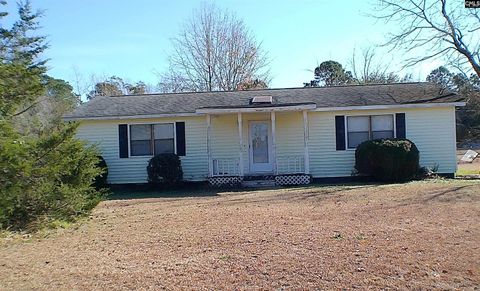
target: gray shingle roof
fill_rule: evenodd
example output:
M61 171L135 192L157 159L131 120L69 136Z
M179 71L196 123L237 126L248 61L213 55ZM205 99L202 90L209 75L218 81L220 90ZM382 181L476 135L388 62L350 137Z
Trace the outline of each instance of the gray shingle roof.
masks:
M273 105L283 105L305 103L315 103L317 108L332 107L341 107L379 105L392 105L422 103L441 103L458 102L464 99L460 96L441 89L437 84L421 82L417 83L384 84L305 88L269 89L259 90L224 92L206 92L134 95L105 97L99 96L88 102L83 104L71 113L66 115L66 119L82 118L149 115L183 113L193 113L200 108L239 107L249 107L251 98L258 96L273 96Z

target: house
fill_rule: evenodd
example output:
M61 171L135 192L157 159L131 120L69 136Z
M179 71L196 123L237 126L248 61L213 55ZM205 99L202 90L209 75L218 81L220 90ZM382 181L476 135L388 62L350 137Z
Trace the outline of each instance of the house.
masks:
M354 166L355 147L367 139L388 138L408 138L416 144L420 152L420 162L422 166L438 166L438 173L453 176L456 170L456 148L455 113L456 107L465 105L460 96L446 91L431 83L402 83L308 88L273 89L227 92L205 92L96 97L64 118L79 121L78 137L91 143L97 144L109 168L108 182L113 184L134 183L145 183L147 179L146 167L150 158L157 153L175 153L180 156L185 180L192 181L208 181L212 184L231 183L266 178L275 180L277 184L302 184L314 179L351 176Z

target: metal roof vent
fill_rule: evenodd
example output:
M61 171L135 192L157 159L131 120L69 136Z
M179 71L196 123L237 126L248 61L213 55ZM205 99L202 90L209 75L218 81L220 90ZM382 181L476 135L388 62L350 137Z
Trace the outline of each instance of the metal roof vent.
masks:
M272 96L256 96L251 99L251 104L272 104Z

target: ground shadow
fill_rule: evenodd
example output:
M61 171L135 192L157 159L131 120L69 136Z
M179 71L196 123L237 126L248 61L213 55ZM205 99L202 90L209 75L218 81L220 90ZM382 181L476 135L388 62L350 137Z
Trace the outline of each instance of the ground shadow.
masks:
M243 189L242 196L245 196L251 193L264 190L269 191L273 191L278 190L278 193L267 195L257 195L250 197L237 197L233 195L226 201L224 203L232 205L236 204L259 203L270 203L290 201L292 202L312 199L316 201L322 201L333 197L343 192L343 193L354 190L374 188L384 184L370 183L343 183L341 184L313 184L302 186L285 187L269 189Z
M163 198L177 198L200 197L213 197L218 196L222 193L227 192L240 192L245 191L245 189L239 188L235 189L223 188L213 188L203 183L196 183L194 184L186 184L175 187L166 188L149 186L145 184L137 185L118 185L110 187L111 193L107 196L106 200L121 200L140 199Z
M437 190L429 191L424 191L418 195L414 196L398 201L398 203L386 208L395 208L409 206L414 205L418 205L434 203L445 203L468 202L476 202L480 200L480 196L474 189L478 187L477 185L464 185L460 186L453 186L446 189Z

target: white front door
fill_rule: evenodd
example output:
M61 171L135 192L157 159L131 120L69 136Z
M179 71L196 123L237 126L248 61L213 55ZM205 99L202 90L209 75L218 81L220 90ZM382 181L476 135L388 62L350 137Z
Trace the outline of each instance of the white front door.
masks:
M270 123L269 121L250 121L249 126L249 158L250 170L252 173L273 172L272 150L272 143Z

